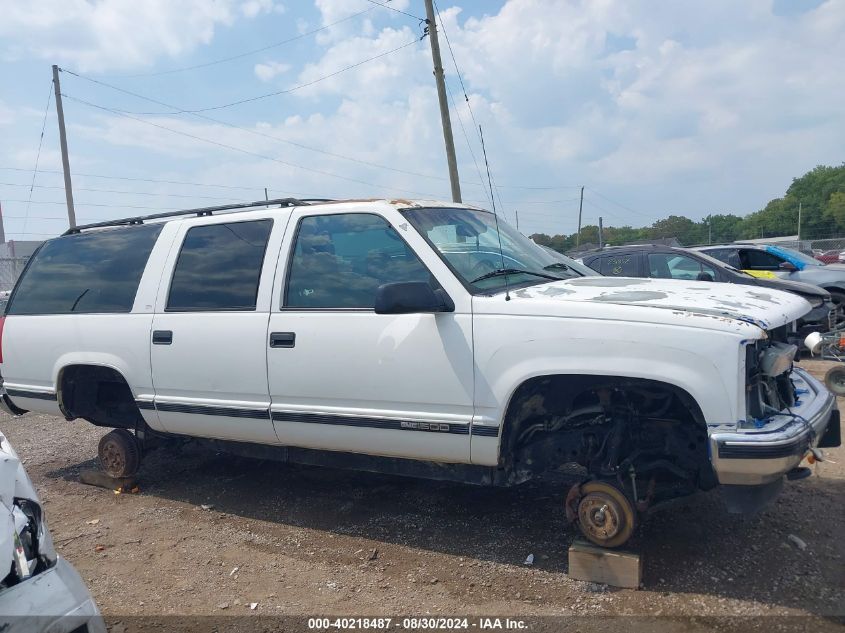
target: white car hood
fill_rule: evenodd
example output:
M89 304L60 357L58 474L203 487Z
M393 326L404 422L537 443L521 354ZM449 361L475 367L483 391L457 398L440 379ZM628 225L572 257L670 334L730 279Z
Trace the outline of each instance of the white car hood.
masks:
M694 314L725 317L753 324L765 330L776 328L801 318L811 310L810 304L798 295L771 289L736 284L696 281L632 278L598 276L564 280L532 286L512 292L516 297L523 299L555 300L643 306Z
M8 571L13 564L14 548L14 534L16 530L15 515L21 512L15 513L14 498L25 498L38 503L37 494L15 451L4 435L0 431L0 569Z

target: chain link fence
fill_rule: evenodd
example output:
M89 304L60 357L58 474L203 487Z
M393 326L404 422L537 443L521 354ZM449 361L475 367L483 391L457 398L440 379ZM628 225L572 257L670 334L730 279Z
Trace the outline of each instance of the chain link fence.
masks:
M26 265L29 258L29 257L4 258L0 258L0 291L10 291L14 286L18 278Z

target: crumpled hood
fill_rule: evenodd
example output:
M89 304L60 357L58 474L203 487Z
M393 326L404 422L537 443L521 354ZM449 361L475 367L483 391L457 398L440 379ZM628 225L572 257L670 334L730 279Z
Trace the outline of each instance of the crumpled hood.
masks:
M555 300L643 306L695 314L725 317L754 324L765 330L776 328L800 318L811 310L810 303L797 295L781 291L736 284L696 281L611 277L598 276L565 280L532 286L512 292L514 296L523 299Z

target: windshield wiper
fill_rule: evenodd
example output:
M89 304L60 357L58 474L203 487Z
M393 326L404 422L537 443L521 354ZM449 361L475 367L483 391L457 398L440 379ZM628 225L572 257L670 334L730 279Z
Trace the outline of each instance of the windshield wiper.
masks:
M584 276L583 274L562 262L557 262L543 267L544 270L558 270L567 272L572 274L572 276Z
M533 271L514 268L500 268L482 275L470 282L473 284L486 279L501 276L519 274L527 274L552 280L561 280L561 278L553 275L549 275Z

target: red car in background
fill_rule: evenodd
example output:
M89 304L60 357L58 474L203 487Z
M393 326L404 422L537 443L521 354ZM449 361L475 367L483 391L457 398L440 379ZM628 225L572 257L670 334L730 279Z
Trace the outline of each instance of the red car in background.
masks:
M839 263L844 260L839 257L845 253L839 249L833 249L835 250L819 251L814 251L812 256L816 259L824 263L824 264Z

